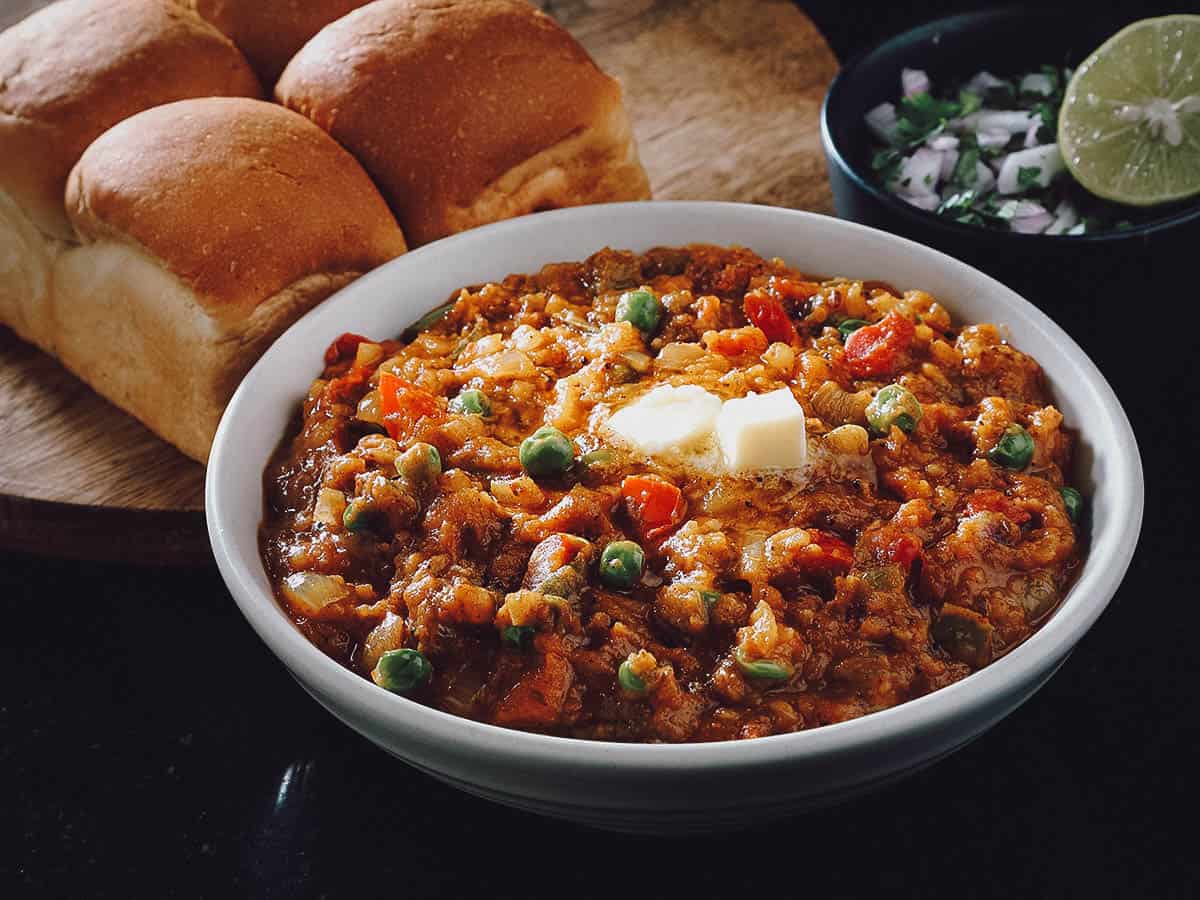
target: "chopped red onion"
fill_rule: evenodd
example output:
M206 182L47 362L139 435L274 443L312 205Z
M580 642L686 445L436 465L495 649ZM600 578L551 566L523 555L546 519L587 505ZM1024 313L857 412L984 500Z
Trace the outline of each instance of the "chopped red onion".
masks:
M1046 230L1045 234L1062 234L1079 222L1079 214L1072 204L1064 200L1056 207L1054 221Z
M904 97L911 97L918 94L931 92L931 82L926 72L922 70L903 68L901 72L901 81Z
M873 108L866 113L864 118L869 130L880 140L889 144L893 143L897 125L896 110L894 104L885 102Z
M904 193L913 194L931 193L936 190L943 164L943 154L926 147L920 147L909 157L902 162L899 172L899 190Z
M966 82L964 86L965 90L975 94L981 96L989 89L1002 86L1005 82L985 70L979 72Z
M981 109L961 119L963 128L979 132L984 131L1004 131L1010 135L1024 133L1035 121L1040 123L1040 117L1031 112L1023 110L1005 110Z
M1040 94L1044 96L1048 96L1053 93L1054 88L1050 78L1046 75L1041 73L1032 73L1024 76L1021 81L1019 87L1022 92Z
M1034 177L1037 184L1042 187L1048 186L1052 178L1064 169L1065 165L1057 144L1053 143L1014 152L1006 156L997 177L997 189L999 193L1007 195L1017 193L1025 189L1026 185L1020 183L1019 173L1021 169L1036 168L1038 171Z
M1010 227L1014 232L1030 234L1043 233L1054 221L1055 217L1046 210L1042 205L1035 202L1022 200L1017 203L1015 214L1010 221Z

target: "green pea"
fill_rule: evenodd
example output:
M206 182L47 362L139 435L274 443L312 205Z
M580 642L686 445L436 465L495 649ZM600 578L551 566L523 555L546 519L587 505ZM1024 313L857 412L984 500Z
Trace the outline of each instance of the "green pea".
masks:
M997 444L987 454L987 458L994 463L1008 469L1021 470L1028 466L1033 456L1034 446L1033 439L1023 427L1014 424L1007 428Z
M432 665L419 650L405 648L384 652L372 673L372 679L381 687L396 694L406 694L429 681L432 674Z
M740 649L735 654L735 660L739 668L746 677L768 681L783 681L792 677L794 669L789 665L769 660L747 660Z
M707 610L711 611L721 599L722 595L720 592L712 590L700 590L700 596Z
M484 392L474 389L468 389L462 391L450 401L449 407L452 412L465 415L476 415L486 418L490 416L492 411L490 402Z
M414 484L420 485L432 483L442 472L442 463L439 451L433 445L423 442L417 442L397 458L396 467L399 474L406 480Z
M844 342L851 333L869 324L866 320L850 318L842 321L837 327L843 341Z
M516 648L520 648L536 633L536 629L531 626L514 626L506 626L502 631L501 636L504 642Z
M559 475L567 471L573 463L575 445L561 432L555 428L547 426L539 429L521 443L519 450L519 460L526 472L534 477Z
M646 692L647 686L644 680L634 673L628 659L620 664L618 671L618 682L623 689L634 694L641 694Z
M358 533L370 530L377 520L375 512L367 501L360 499L354 499L347 504L343 513L343 525L350 533Z
M879 390L866 408L865 412L868 423L875 432L886 435L892 426L899 427L904 433L911 433L923 416L923 409L919 400L907 389L897 384L890 384Z
M1072 487L1062 487L1060 491L1066 511L1070 519L1073 523L1077 523L1082 515L1084 501L1080 492L1076 489Z
M600 581L606 586L615 590L628 590L640 579L644 569L645 557L643 550L637 543L630 541L616 541L607 545L602 553L599 566Z
M629 322L645 334L652 334L657 328L663 312L663 308L659 300L647 290L637 290L624 293L619 299L616 310L616 320Z

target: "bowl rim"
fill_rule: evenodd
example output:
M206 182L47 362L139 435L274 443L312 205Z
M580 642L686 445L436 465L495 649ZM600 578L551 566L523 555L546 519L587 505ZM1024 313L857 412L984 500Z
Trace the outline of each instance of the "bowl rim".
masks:
M873 56L963 25L1027 18L1051 18L1067 14L1064 10L1015 4L996 8L960 13L931 20L879 41L856 54L843 64L830 83L820 108L820 136L828 162L845 175L855 186L883 204L892 213L915 225L942 230L953 236L1013 242L1017 246L1038 242L1060 247L1095 246L1151 237L1162 232L1200 221L1200 194L1188 200L1192 205L1163 217L1124 229L1081 235L1049 234L1030 234L986 228L960 223L915 207L886 192L855 167L834 137L831 109L859 68Z
M470 252L470 247L493 241L520 241L538 233L608 215L644 215L648 205L682 218L728 217L743 220L763 217L770 225L818 227L841 232L852 240L894 242L909 253L927 256L931 265L949 267L983 287L1000 307L1016 306L1047 339L1054 339L1078 369L1117 439L1106 458L1128 474L1114 500L1111 526L1104 541L1094 543L1071 591L1048 621L1019 647L965 679L905 703L851 720L799 732L739 741L664 744L611 742L525 732L459 717L382 690L324 654L304 637L269 591L259 590L253 575L263 569L254 521L250 555L239 552L238 524L224 502L229 473L243 468L235 436L253 410L253 396L261 385L270 383L276 360L285 356L287 332L263 355L239 385L219 425L206 473L205 500L209 535L220 572L243 615L262 640L307 689L314 690L331 709L348 710L355 720L377 723L390 734L414 733L498 759L507 756L529 766L563 766L595 771L619 765L624 773L661 774L776 765L844 753L929 732L1047 677L1107 607L1124 576L1135 550L1143 516L1144 490L1142 464L1132 428L1110 385L1080 347L1047 315L991 277L932 248L877 229L815 213L721 201L656 201L596 205L544 212L495 223L425 245L366 274L354 284L397 278L408 268ZM350 292L324 302L300 320L332 311L354 294Z

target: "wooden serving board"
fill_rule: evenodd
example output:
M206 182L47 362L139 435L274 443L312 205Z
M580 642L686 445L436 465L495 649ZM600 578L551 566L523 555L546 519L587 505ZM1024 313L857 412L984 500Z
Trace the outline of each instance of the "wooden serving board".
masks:
M788 0L544 0L539 4L573 33L604 69L620 78L655 198L736 200L828 212L830 199L819 141L818 106L838 64L812 22ZM203 517L203 469L108 403L42 353L0 328L0 546L66 557L154 563L205 563L211 558ZM44 3L34 0L0 0L0 27L10 24Z

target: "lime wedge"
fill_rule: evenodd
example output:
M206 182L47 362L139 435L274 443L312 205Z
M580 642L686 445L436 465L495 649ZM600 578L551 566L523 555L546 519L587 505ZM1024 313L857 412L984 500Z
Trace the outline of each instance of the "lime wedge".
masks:
M1121 30L1087 58L1068 84L1059 118L1058 144L1069 171L1082 186L1095 195L1128 205L1147 206L1183 199L1200 193L1200 15L1176 15L1142 20Z

